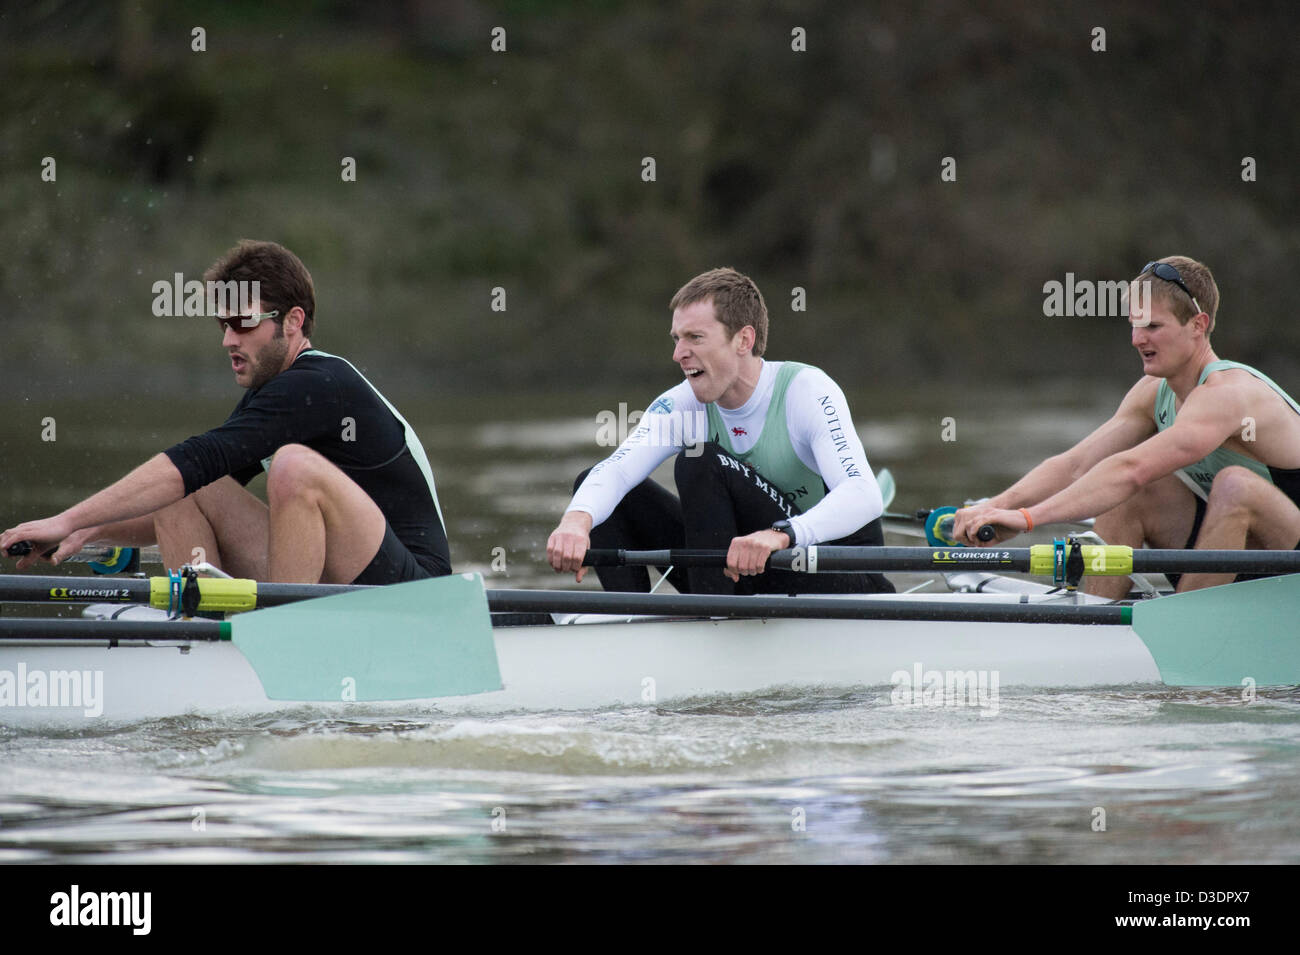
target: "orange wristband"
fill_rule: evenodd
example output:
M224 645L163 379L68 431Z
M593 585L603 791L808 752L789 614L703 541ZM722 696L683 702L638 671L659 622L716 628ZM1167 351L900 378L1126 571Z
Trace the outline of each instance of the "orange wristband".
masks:
M1023 516L1027 524L1027 531L1032 531L1034 528L1034 523L1027 509L1025 508L1020 508L1019 511Z

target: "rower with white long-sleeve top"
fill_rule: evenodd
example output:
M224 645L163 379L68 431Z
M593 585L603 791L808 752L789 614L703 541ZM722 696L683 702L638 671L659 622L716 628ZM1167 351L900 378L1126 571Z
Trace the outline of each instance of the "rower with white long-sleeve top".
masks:
M548 542L548 560L557 571L573 571L582 580L581 558L589 547L638 549L700 548L727 549L726 568L675 569L668 577L678 591L696 593L888 592L894 589L880 574L806 576L764 569L768 556L777 549L823 543L882 545L882 498L841 389L822 369L796 362L764 360L768 321L766 305L752 280L731 269L717 269L693 278L672 299L674 357L687 379L653 401L634 431L613 454L580 476L573 499ZM606 590L648 591L650 575L641 567L601 567L597 571ZM674 454L678 497L649 478L655 468Z

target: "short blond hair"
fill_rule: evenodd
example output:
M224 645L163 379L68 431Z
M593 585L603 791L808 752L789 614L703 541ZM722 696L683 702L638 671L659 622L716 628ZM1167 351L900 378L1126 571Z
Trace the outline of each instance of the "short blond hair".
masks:
M1134 281L1144 280L1144 275L1156 281L1150 281L1150 302L1164 304L1183 326L1198 313L1197 305L1210 317L1206 332L1207 337L1213 331L1219 302L1219 292L1214 278L1208 266L1189 257L1173 254L1155 261L1173 266L1177 271L1183 283L1196 299L1195 304L1184 290L1174 283L1148 272L1141 273Z

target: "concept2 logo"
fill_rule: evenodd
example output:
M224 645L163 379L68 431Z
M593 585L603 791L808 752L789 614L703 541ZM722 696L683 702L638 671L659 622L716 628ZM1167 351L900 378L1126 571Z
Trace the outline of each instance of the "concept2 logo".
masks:
M79 601L88 598L107 601L123 601L129 599L130 591L124 588L82 588L54 587L49 590L49 597L54 600L60 600Z

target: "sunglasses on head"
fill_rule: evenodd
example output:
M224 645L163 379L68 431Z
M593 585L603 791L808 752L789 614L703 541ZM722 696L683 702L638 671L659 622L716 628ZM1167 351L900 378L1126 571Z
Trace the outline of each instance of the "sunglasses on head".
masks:
M246 315L217 316L216 319L219 325L241 334L257 327L262 321L275 318L279 315L278 309L269 312Z
M1152 261L1147 263L1140 272L1138 276L1150 272L1158 278L1176 285L1187 294L1199 312L1203 311L1196 298L1190 290L1184 283L1178 270L1168 263Z

